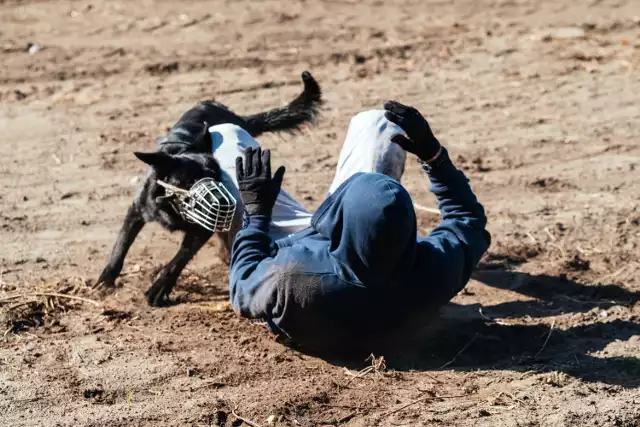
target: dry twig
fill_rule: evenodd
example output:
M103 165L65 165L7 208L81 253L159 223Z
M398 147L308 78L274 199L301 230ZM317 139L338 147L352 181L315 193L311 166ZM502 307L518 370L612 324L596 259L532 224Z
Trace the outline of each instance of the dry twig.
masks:
M87 298L71 295L59 293L49 292L38 292L34 293L22 295L15 295L9 296L1 300L0 299L0 304L11 300L16 299L23 297L27 298L30 297L44 296L71 299L81 301L92 304L98 307L101 305L98 302Z
M398 412L411 406L433 398L433 396L424 396L420 398L403 405L396 409L385 412L380 415L384 416L388 416Z
M87 298L71 295L58 293L48 292L40 292L38 293L33 293L26 296L45 296L63 298L81 301L87 303L89 303L99 308L100 303L96 301Z
M428 377L437 383L441 383L440 384L444 383L444 382L435 377L430 374L426 372L423 372L422 375L424 375Z
M239 420L247 424L252 427L262 427L258 424L253 422L242 417L237 414L235 409L233 409L232 412L233 415Z
M542 352L545 348L549 340L551 335L554 328L556 319L554 318L553 320L546 339L545 340L542 347L534 357L535 358L537 358Z
M216 389L224 387L228 384L216 381L212 381L214 382L206 382L206 383L186 388L183 388L179 391L186 392L190 392L201 389L211 387Z
M533 235L530 230L527 230L526 232L527 236L531 239L534 244L537 244L537 240L536 239Z
M472 339L455 355L453 359L441 366L439 369L443 369L448 366L455 362L456 359L474 342L478 335L478 333L476 333Z
M7 302L14 299L20 298L23 295L13 295L2 299L0 299L0 304Z
M553 235L549 229L549 227L545 227L544 230L546 233L551 239L551 240L555 242L556 241L556 237Z
M384 412L380 415L385 416L391 415L409 407L418 403L429 400L446 399L461 398L468 397L464 395L438 396L428 395L412 401L397 408L389 411Z
M367 360L371 360L371 365L367 367L356 373L352 372L345 367L344 370L345 374L353 377L342 387L348 387L348 385L356 379L365 377L368 374L372 372L380 372L386 369L385 361L383 356L377 359L372 353Z
M508 325L508 323L503 322L485 315L482 309L483 308L479 308L479 313L482 318L490 322L490 323L494 323L500 325Z
M600 277L595 280L596 283L602 283L604 279L610 280L618 276L630 266L632 264L625 264L624 266L617 270L612 273L604 275Z
M348 421L352 419L356 414L356 412L350 412L350 413L338 419L334 420L323 421L319 424L330 425L338 425Z

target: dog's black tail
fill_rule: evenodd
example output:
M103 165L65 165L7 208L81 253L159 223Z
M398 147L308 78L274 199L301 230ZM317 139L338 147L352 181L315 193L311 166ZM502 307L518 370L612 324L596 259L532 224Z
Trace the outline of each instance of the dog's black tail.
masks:
M318 109L322 102L321 90L318 84L311 74L305 71L302 75L304 90L299 96L286 106L260 113L244 117L247 125L247 130L251 135L255 137L265 132L289 131L293 131L297 129L305 123L314 123L318 112Z

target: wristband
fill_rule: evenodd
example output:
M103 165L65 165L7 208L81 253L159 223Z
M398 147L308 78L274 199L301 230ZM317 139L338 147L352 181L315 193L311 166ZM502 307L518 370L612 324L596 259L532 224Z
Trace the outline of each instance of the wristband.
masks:
M429 173L435 170L447 159L446 151L441 145L436 155L427 161L422 160L420 159L418 160L423 170Z
M443 150L443 147L440 145L438 150L436 154L431 158L428 160L424 161L424 163L428 164L432 163L437 160L440 156Z

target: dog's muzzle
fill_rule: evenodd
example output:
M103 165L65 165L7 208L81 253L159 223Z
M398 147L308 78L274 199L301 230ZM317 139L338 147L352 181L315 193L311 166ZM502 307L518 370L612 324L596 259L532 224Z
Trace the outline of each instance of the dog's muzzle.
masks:
M176 210L186 221L197 224L212 232L222 232L230 230L236 209L236 200L226 187L212 178L203 178L195 183L188 191L159 180L156 182L165 189L167 195L162 198L169 198Z

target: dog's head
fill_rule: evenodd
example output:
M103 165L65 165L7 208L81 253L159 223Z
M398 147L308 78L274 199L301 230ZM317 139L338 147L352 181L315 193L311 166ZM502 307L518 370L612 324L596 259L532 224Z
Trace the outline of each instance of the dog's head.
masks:
M209 177L214 179L219 182L221 178L221 170L219 165L212 153L210 154L186 151L178 154L170 154L162 152L143 153L139 152L135 153L136 157L150 166L154 173L155 180L160 180L177 187L187 190L202 178Z
M166 191L162 186L157 184L157 180L188 191L195 183L204 178L212 178L219 182L222 177L222 172L219 164L213 155L211 137L208 131L209 125L205 123L202 130L194 143L187 145L182 145L180 149L161 150L154 152L135 152L136 157L151 167L150 172L147 178L146 191L150 200L160 216L158 219L166 226L172 229L181 222L171 204L171 200L165 197Z
M201 179L207 177L213 178L218 181L221 179L221 169L213 155L211 135L208 131L208 124L205 123L202 130L194 143L187 145L181 150L164 150L146 153L140 152L135 152L136 157L150 166L154 172L155 178L177 187L187 190L196 182Z

